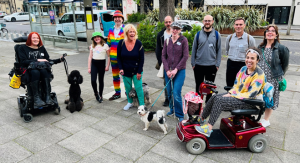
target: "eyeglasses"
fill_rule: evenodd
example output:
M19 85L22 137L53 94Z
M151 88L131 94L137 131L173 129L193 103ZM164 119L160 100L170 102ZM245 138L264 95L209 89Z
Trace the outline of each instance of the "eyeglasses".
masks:
M277 31L273 30L266 30L266 33L270 32L271 33L275 33Z
M164 23L168 24L166 23L172 23L172 21L165 21Z
M206 24L208 22L209 23L213 21L211 20L203 20Z

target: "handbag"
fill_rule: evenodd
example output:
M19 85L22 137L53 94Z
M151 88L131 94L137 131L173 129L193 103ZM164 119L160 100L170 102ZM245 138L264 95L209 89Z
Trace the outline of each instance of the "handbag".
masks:
M10 87L15 89L19 89L21 84L21 77L20 76L16 76L15 73L10 82L10 83L9 87L10 85Z
M287 86L287 83L284 77L283 78L280 82L277 77L276 80L277 80L279 84L279 89L278 87L279 91L285 91ZM264 55L264 49L262 49L262 53L265 61L270 69L271 69L271 67L268 63Z
M157 78L158 77L163 79L164 75L164 70L163 63L162 63L159 70L157 74Z

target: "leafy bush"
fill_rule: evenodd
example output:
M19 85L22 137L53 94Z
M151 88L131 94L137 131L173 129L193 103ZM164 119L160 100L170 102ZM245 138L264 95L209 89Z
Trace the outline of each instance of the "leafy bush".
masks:
M218 31L225 28L233 28L234 19L232 10L222 7L215 7L211 9L210 9L207 14L211 15L214 19L214 22L213 27Z
M202 18L206 15L204 15L205 13L200 11L199 9L195 10L185 10L184 8L184 10L180 8L176 8L175 11L176 15L179 15L180 19L185 20L196 20L200 21L204 19Z
M196 35L196 33L202 29L201 26L197 26L194 24L191 26L193 27L191 31L186 31L183 33L183 37L184 36L187 38L189 46L189 52L191 55L192 49L192 47L195 35Z
M147 13L145 21L148 21L152 24L156 24L159 20L159 9L155 9L151 11L149 9L149 12Z
M158 22L157 25L152 25L148 19L147 21L145 21L141 22L137 30L138 32L138 38L142 43L145 50L146 51L154 51L156 47L156 40L158 32L160 32L164 27L164 23Z
M146 14L142 14L138 12L139 13L135 13L133 12L132 14L128 14L128 18L127 22L131 22L129 23L134 22L140 22L146 18Z
M265 26L269 25L269 22L264 20L262 20L260 24L260 26Z
M255 7L242 7L242 8L234 12L234 18L241 17L243 17L245 19L245 23L246 25L245 29L247 32L256 30L257 29L262 26L260 25L261 21L261 19L262 21L264 16L263 10L256 9Z

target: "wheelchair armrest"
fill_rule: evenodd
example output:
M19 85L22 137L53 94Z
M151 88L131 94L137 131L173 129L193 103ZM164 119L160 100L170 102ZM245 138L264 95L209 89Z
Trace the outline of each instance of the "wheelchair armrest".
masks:
M229 86L225 86L224 88L227 92L233 88Z
M242 99L242 101L248 104L257 106L261 107L265 105L265 102L261 100L257 99Z

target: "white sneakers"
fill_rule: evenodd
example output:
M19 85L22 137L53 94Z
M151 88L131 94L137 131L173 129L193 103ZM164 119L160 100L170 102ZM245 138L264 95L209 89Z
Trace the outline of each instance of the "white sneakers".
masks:
M130 108L131 106L132 108L132 104L130 103L129 103L122 109L126 111Z
M266 127L270 126L270 124L269 119L267 122L265 119L261 119L260 124L261 122L262 126L266 128Z

